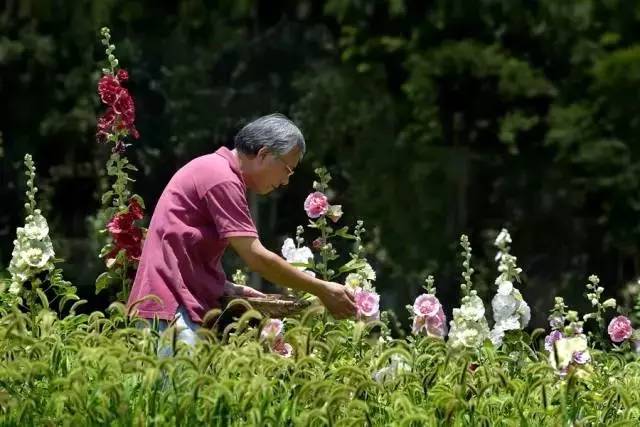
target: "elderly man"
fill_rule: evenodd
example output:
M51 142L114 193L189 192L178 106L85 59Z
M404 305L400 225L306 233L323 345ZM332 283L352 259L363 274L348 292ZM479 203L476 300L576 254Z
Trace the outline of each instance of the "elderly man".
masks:
M248 296L263 295L258 291L228 282L220 260L228 244L234 249L249 268L271 282L316 295L331 313L339 319L355 315L353 295L341 284L319 280L296 269L279 256L263 247L250 214L246 197L247 189L263 196L282 186L287 185L305 151L305 141L299 129L283 115L273 114L259 118L245 126L235 137L235 149L220 148L215 153L196 158L177 171L164 190L155 208L149 227L129 301L129 306L149 295L156 295L160 301L149 298L135 306L139 317L160 319L162 330L173 318L183 331L179 338L189 343L195 342L194 330L198 327L207 311L218 306L220 297L226 293Z

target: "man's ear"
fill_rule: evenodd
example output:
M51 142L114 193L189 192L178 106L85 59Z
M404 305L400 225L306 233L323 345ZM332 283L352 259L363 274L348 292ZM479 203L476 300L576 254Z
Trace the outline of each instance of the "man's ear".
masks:
M270 155L270 151L266 146L265 148L264 146L260 148L256 154L256 156L260 161L264 161L269 153Z

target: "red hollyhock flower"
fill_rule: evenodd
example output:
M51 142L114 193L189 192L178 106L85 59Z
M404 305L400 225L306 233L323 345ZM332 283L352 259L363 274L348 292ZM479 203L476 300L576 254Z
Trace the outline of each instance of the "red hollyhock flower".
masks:
M108 105L112 105L115 101L119 92L124 89L120 85L119 81L111 74L103 75L98 84L98 92L101 98L102 102Z
M98 92L101 98L102 102L108 105L108 109L103 116L98 119L96 136L99 142L104 142L110 134L126 131L133 139L138 139L140 135L134 124L135 120L135 105L133 99L126 88L122 87L121 84L129 79L128 71L121 69L117 71L115 76L111 74L107 74L102 77L98 84ZM118 140L115 144L113 151L123 153L128 145Z
M128 73L126 70L122 69L120 69L116 74L116 76L120 83L124 82L128 80Z
M144 213L141 206L135 198L129 200L128 211L118 213L107 223L107 228L113 240L114 248L106 255L107 259L115 257L120 251L124 249L128 260L139 260L141 253L144 238L142 229L134 224L135 220L142 219Z
M107 133L113 125L117 116L115 112L112 107L109 107L103 116L98 119L97 127L99 132L103 132Z
M126 89L122 88L117 94L112 106L116 113L122 115L123 122L128 125L133 123L135 119L135 109L132 97L130 95Z
M141 206L136 198L131 198L129 202L129 207L128 205L129 213L133 214L134 219L142 219L144 214Z

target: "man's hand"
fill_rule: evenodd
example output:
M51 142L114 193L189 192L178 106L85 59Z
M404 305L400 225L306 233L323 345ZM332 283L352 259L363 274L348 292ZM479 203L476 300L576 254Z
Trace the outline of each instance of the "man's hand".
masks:
M338 319L350 318L355 317L356 311L355 299L352 291L345 286L334 282L326 282L327 286L318 296L322 302L335 318Z
M263 247L259 240L254 237L229 237L229 243L252 271L256 272L269 281L276 284L283 285L296 290L311 293L317 296L334 317L338 319L354 317L356 313L355 298L351 291L339 283L329 282L312 277L298 270L281 257Z
M248 297L265 297L265 294L250 287L242 285L238 285L228 281L225 284L224 294L229 296Z

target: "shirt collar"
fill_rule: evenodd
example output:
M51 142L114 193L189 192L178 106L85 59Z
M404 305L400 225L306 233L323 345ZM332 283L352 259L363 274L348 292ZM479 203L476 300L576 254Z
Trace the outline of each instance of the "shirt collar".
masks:
M245 184L243 176L240 167L238 158L228 148L223 146L216 150L215 154L220 156L227 160L230 167L232 171L236 174L243 184Z

